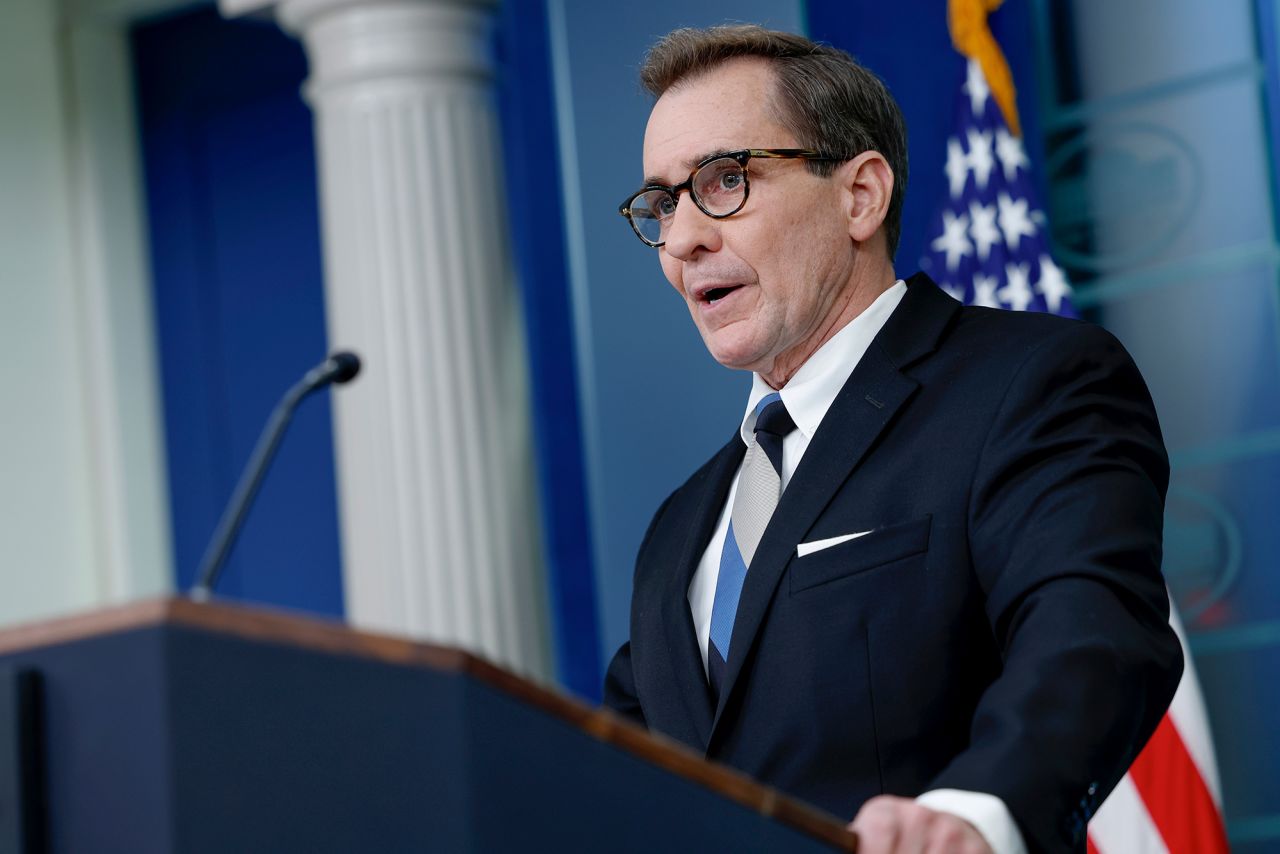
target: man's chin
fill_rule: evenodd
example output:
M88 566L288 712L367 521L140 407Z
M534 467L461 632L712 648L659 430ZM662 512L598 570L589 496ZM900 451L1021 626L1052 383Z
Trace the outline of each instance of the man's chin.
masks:
M752 371L760 371L764 361L756 350L731 343L716 340L714 336L704 336L704 343L712 356L718 363L727 368L735 370Z

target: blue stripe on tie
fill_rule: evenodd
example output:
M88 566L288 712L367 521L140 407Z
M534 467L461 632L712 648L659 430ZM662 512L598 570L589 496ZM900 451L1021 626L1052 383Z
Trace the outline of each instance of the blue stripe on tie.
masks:
M775 402L781 401L780 393L775 392L766 396L760 400L755 408L754 412L757 422L766 407Z
M725 539L713 605L710 632L710 639L726 662L733 626L747 569L735 537L731 520Z

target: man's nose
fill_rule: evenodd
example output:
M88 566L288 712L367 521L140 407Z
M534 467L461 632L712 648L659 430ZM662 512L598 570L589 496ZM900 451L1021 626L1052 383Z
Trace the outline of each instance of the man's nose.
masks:
M717 251L720 247L720 223L700 210L687 193L678 203L665 237L665 246L667 253L682 261L690 259L700 251Z

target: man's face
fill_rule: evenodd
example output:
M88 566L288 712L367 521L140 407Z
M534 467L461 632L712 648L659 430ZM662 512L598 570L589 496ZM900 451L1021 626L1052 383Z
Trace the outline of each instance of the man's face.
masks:
M685 300L708 349L726 367L758 371L778 387L828 338L847 298L854 269L855 248L847 227L849 197L836 179L814 176L802 161L753 159L749 164L750 192L744 209L725 219L711 219L682 192L663 247L658 249L664 274ZM798 148L797 140L771 116L768 105L774 86L774 73L763 60L738 58L663 94L651 113L644 140L644 173L670 186L684 181L697 163L712 153L747 148Z

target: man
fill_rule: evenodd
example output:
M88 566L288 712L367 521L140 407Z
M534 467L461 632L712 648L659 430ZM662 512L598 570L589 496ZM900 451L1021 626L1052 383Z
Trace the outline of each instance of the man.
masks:
M905 133L900 113L882 83L841 51L752 26L674 31L651 49L641 76L656 100L644 137L645 186L621 207L639 237L657 251L665 276L685 300L708 349L722 365L754 372L746 414L730 442L659 507L640 549L635 572L630 640L615 656L606 679L605 702L638 722L852 821L863 852L1084 850L1085 822L1148 738L1173 695L1182 665L1159 569L1167 459L1148 392L1131 360L1114 338L1094 326L1053 317L962 307L922 275L899 281L893 269L906 172Z

